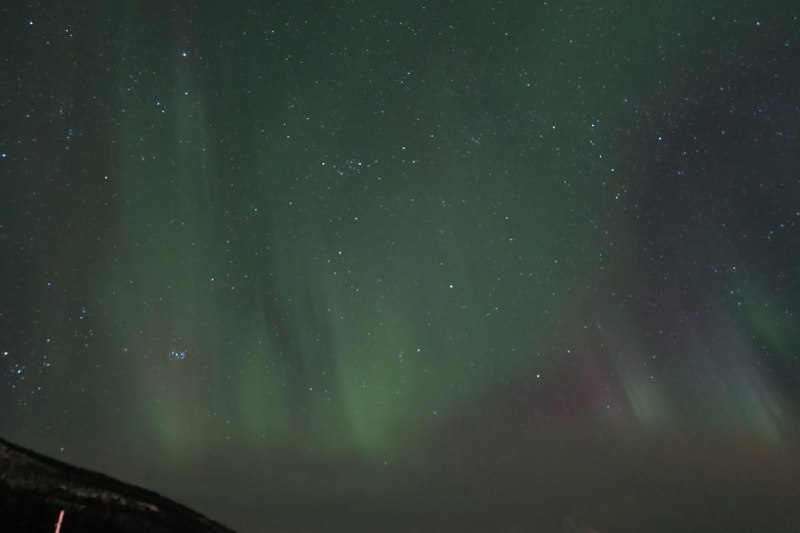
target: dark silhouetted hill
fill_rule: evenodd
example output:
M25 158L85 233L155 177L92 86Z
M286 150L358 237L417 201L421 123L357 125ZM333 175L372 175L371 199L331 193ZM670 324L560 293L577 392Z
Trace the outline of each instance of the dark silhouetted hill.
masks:
M0 439L0 533L54 533L61 509L65 511L60 533L82 532L133 533L189 532L231 533L231 530L204 517L188 508L150 491L129 485L104 475L69 465Z

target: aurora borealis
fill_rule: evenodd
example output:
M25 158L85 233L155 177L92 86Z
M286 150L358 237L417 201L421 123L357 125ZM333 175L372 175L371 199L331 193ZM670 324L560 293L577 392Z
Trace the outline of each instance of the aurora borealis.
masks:
M0 436L60 458L159 491L241 531L559 531L571 521L602 531L786 531L800 520L800 445L800 5L788 1L631 3L611 1L349 2L21 2L1 7L0 126Z

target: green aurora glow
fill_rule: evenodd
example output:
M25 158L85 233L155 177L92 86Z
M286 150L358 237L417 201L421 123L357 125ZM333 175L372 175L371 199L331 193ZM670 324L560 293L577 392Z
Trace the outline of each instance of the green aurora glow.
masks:
M7 8L2 39L13 48L3 67L4 98L2 148L3 351L0 405L14 407L0 423L0 435L164 491L246 529L258 523L257 513L231 510L213 485L250 493L270 478L268 493L326 497L412 494L427 475L447 486L461 478L446 466L456 456L498 472L529 462L529 450L567 465L583 434L612 456L636 440L733 439L786 451L797 445L800 368L797 184L797 59L797 9L786 3L677 2L662 6L601 2L404 3L352 1L312 8L310 3L246 3L172 7L133 2L110 6Z

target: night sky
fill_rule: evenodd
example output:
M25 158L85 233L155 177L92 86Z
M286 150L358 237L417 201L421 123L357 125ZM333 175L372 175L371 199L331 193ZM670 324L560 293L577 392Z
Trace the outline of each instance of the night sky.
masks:
M335 2L5 2L0 12L0 436L39 451L158 491L242 531L582 531L790 531L800 522L800 67L800 5L792 1L336 1Z

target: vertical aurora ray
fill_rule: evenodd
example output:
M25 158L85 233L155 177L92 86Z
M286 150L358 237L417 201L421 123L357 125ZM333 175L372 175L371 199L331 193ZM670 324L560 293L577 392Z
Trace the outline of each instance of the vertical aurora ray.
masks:
M98 265L97 292L113 303L113 310L101 318L114 341L105 348L129 368L125 372L133 381L132 406L126 406L125 415L145 424L135 429L153 435L167 453L177 458L207 438L208 412L202 405L220 401L226 394L224 388L210 387L207 379L222 372L222 360L214 355L228 351L220 326L219 297L210 289L221 258L209 250L223 238L216 232L214 199L219 185L210 168L208 152L211 148L197 68L179 42L160 33L158 28L170 26L168 20L153 24L152 15L132 8L127 12L126 32L120 40L118 82L120 88L115 120L119 124L117 133L109 143L116 157L106 179L115 190L114 246L107 250L105 260ZM153 38L173 51L163 61L152 53ZM148 27L148 32L137 33L134 28Z

